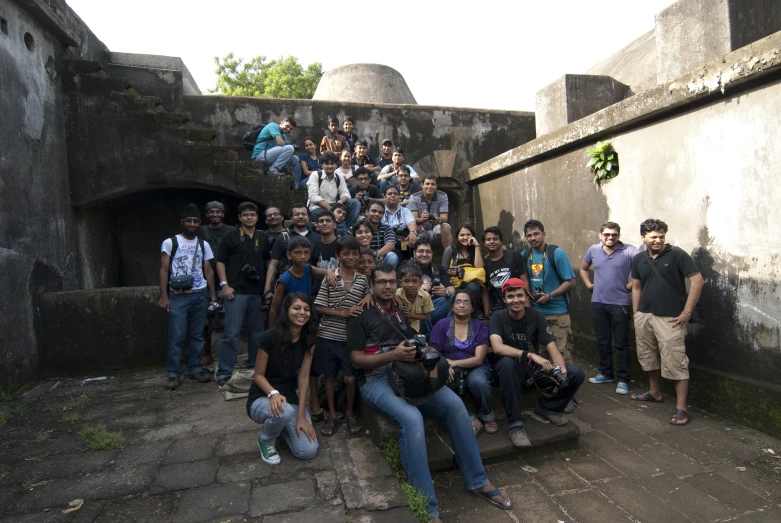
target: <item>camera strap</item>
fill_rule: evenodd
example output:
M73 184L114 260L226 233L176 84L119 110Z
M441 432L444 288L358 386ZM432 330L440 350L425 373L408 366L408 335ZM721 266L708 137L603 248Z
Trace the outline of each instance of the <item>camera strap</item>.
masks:
M406 328L406 324L402 319L394 302L392 302L391 307L392 314L388 314L388 312L375 301L373 303L375 308L378 312L383 320L387 321L402 337L404 339L408 339L410 335L409 333L405 333L402 327Z
M450 321L449 332L449 345L455 347L455 339L456 341L455 332L455 328L456 326L455 321L455 317L451 317ZM468 332L466 341L467 345L471 344L473 340L473 322L471 319L468 324Z

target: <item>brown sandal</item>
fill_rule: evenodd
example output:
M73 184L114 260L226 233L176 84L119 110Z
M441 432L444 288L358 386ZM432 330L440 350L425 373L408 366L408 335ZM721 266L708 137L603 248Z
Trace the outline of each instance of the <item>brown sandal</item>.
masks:
M479 435L484 429L483 423L478 419L476 418L471 419L471 423L475 436Z

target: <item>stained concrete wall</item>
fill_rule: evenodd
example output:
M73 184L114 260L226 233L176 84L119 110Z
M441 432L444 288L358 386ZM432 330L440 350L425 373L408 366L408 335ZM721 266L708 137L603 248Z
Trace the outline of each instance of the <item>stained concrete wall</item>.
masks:
M0 4L0 16L6 21L8 33L0 32L0 122L0 270L0 316L5 337L0 355L3 360L0 387L33 377L42 361L43 347L39 336L40 318L36 313L41 292L76 288L79 284L75 218L70 207L62 88L63 50L57 38L16 4L5 1Z

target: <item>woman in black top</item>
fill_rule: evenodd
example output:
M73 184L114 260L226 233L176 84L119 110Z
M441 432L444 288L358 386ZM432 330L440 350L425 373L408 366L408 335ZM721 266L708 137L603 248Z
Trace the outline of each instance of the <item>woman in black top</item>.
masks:
M312 459L317 452L318 444L315 431L306 408L306 401L317 328L312 319L312 301L308 295L301 293L290 293L283 302L276 326L264 332L260 339L254 375L247 402L247 411L252 420L263 425L258 437L258 445L262 460L270 465L279 464L280 458L275 446L277 437L281 434L294 456L303 459Z
M461 265L469 265L475 268L484 268L484 262L479 243L476 238L474 228L469 224L464 223L460 225L454 239L453 244L445 249L443 256L443 265L448 267L448 275L455 278L458 274L458 267ZM459 288L465 289L469 292L473 299L474 303L481 303L482 299L482 291L481 284L475 281L467 282L462 282Z

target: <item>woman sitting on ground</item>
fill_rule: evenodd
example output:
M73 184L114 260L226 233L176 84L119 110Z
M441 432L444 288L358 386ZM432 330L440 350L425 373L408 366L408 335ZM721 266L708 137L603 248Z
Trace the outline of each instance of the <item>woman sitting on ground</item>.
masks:
M484 428L487 433L492 434L498 432L498 425L494 418L492 399L491 367L486 358L489 346L489 329L485 323L474 318L473 314L476 308L470 293L464 289L457 289L454 295L452 308L453 316L439 321L432 330L429 342L450 364L450 381L451 385L463 378L465 382L465 392L469 392L478 408L479 419L470 413L473 428L477 436Z
M340 166L336 170L337 173L341 173L347 183L351 186L357 183L357 180L354 175L358 167L357 165L352 164L352 153L348 150L344 149L340 155Z
M299 157L303 175L304 185L312 173L322 169L322 155L318 154L317 150L317 146L311 136L304 139L303 145L305 152L300 154Z
M448 268L448 274L452 279L458 276L459 266L469 265L473 268L479 269L484 269L484 262L479 243L476 238L474 228L469 224L464 223L460 225L457 231L452 245L447 247L444 251L442 265ZM480 304L482 299L482 285L477 281L473 281L465 282L463 281L456 287L468 290L473 299L474 303ZM485 274L483 270L482 279L484 283L485 280ZM463 276L459 279L463 280Z
M311 297L303 293L292 293L284 299L276 326L264 332L260 339L254 375L247 402L247 411L251 420L264 425L257 438L262 461L273 466L281 461L276 448L276 439L281 434L294 456L301 459L310 460L316 455L318 448L316 433L306 408L308 386L316 336L316 325L312 318L313 305Z
M383 257L377 254L377 252L370 248L374 232L374 230L367 218L361 216L352 227L352 234L359 242L361 249L367 249L371 250L375 258L375 266L383 262Z

